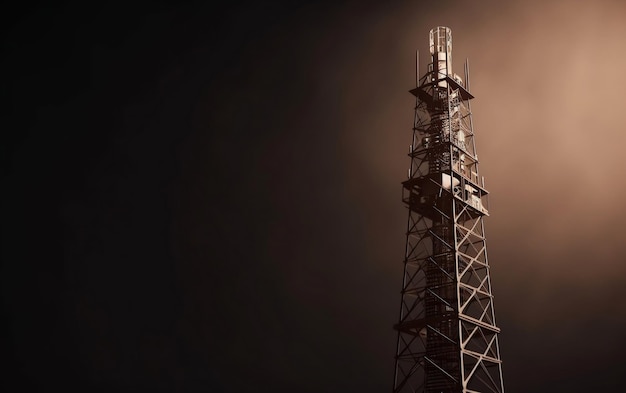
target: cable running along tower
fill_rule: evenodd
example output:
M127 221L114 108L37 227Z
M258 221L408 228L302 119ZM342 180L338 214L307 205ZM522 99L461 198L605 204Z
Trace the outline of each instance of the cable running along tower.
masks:
M409 153L410 161L408 180L403 182L403 201L409 210L399 322L394 326L398 333L393 392L455 393L462 392L504 392L498 340L499 329L496 325L487 256L483 219L488 214L487 195L483 178L479 174L470 106L469 73L467 61L464 66L464 80L452 71L452 45L451 30L446 27L437 27L430 31L430 61L427 72L417 81L417 87L410 92L416 97L414 125Z

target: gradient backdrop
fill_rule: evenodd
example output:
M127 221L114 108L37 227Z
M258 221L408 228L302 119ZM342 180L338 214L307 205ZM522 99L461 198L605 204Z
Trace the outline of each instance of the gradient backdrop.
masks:
M626 5L619 1L495 1L230 2L219 5L120 4L40 6L4 11L2 45L4 119L2 151L2 352L9 367L3 369L3 391L52 391L61 388L84 391L335 392L390 392L395 348L394 324L399 307L406 212L400 200L413 116L414 50L421 50L424 70L430 28L440 25L452 27L455 71L461 74L463 60L469 57L477 148L491 198L486 228L507 392L617 392L623 386L626 320L625 179L626 157Z

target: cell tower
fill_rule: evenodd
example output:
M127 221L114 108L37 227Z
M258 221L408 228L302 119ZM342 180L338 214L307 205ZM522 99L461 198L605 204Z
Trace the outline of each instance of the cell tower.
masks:
M464 80L452 71L452 31L446 27L437 27L430 31L430 63L427 71L417 82L417 87L410 92L416 97L414 125L409 153L410 161L408 180L403 182L403 201L409 210L399 322L394 326L398 333L393 392L455 393L460 392L504 392L498 340L499 329L496 325L487 256L483 217L488 215L487 192L484 186L484 178L479 175L470 104L468 62L464 66Z

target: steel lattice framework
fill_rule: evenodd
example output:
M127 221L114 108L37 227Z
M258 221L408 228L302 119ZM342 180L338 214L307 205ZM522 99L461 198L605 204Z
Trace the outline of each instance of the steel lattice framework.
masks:
M417 82L417 87L411 91L416 100L408 179L403 184L403 201L409 210L399 322L394 326L398 333L393 392L504 392L498 340L499 329L496 325L488 264L483 217L488 215L487 191L479 174L471 112L467 61L464 68L465 84L461 78L451 72L451 31L445 27L436 27L430 34L432 60L427 71Z

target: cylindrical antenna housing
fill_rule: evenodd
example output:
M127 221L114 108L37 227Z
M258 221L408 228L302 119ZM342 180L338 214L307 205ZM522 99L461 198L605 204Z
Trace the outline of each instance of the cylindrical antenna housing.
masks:
M432 70L438 73L434 76L438 81L444 78L448 75L453 76L452 67L452 41L451 28L439 26L430 31L430 52L433 58L432 66Z

